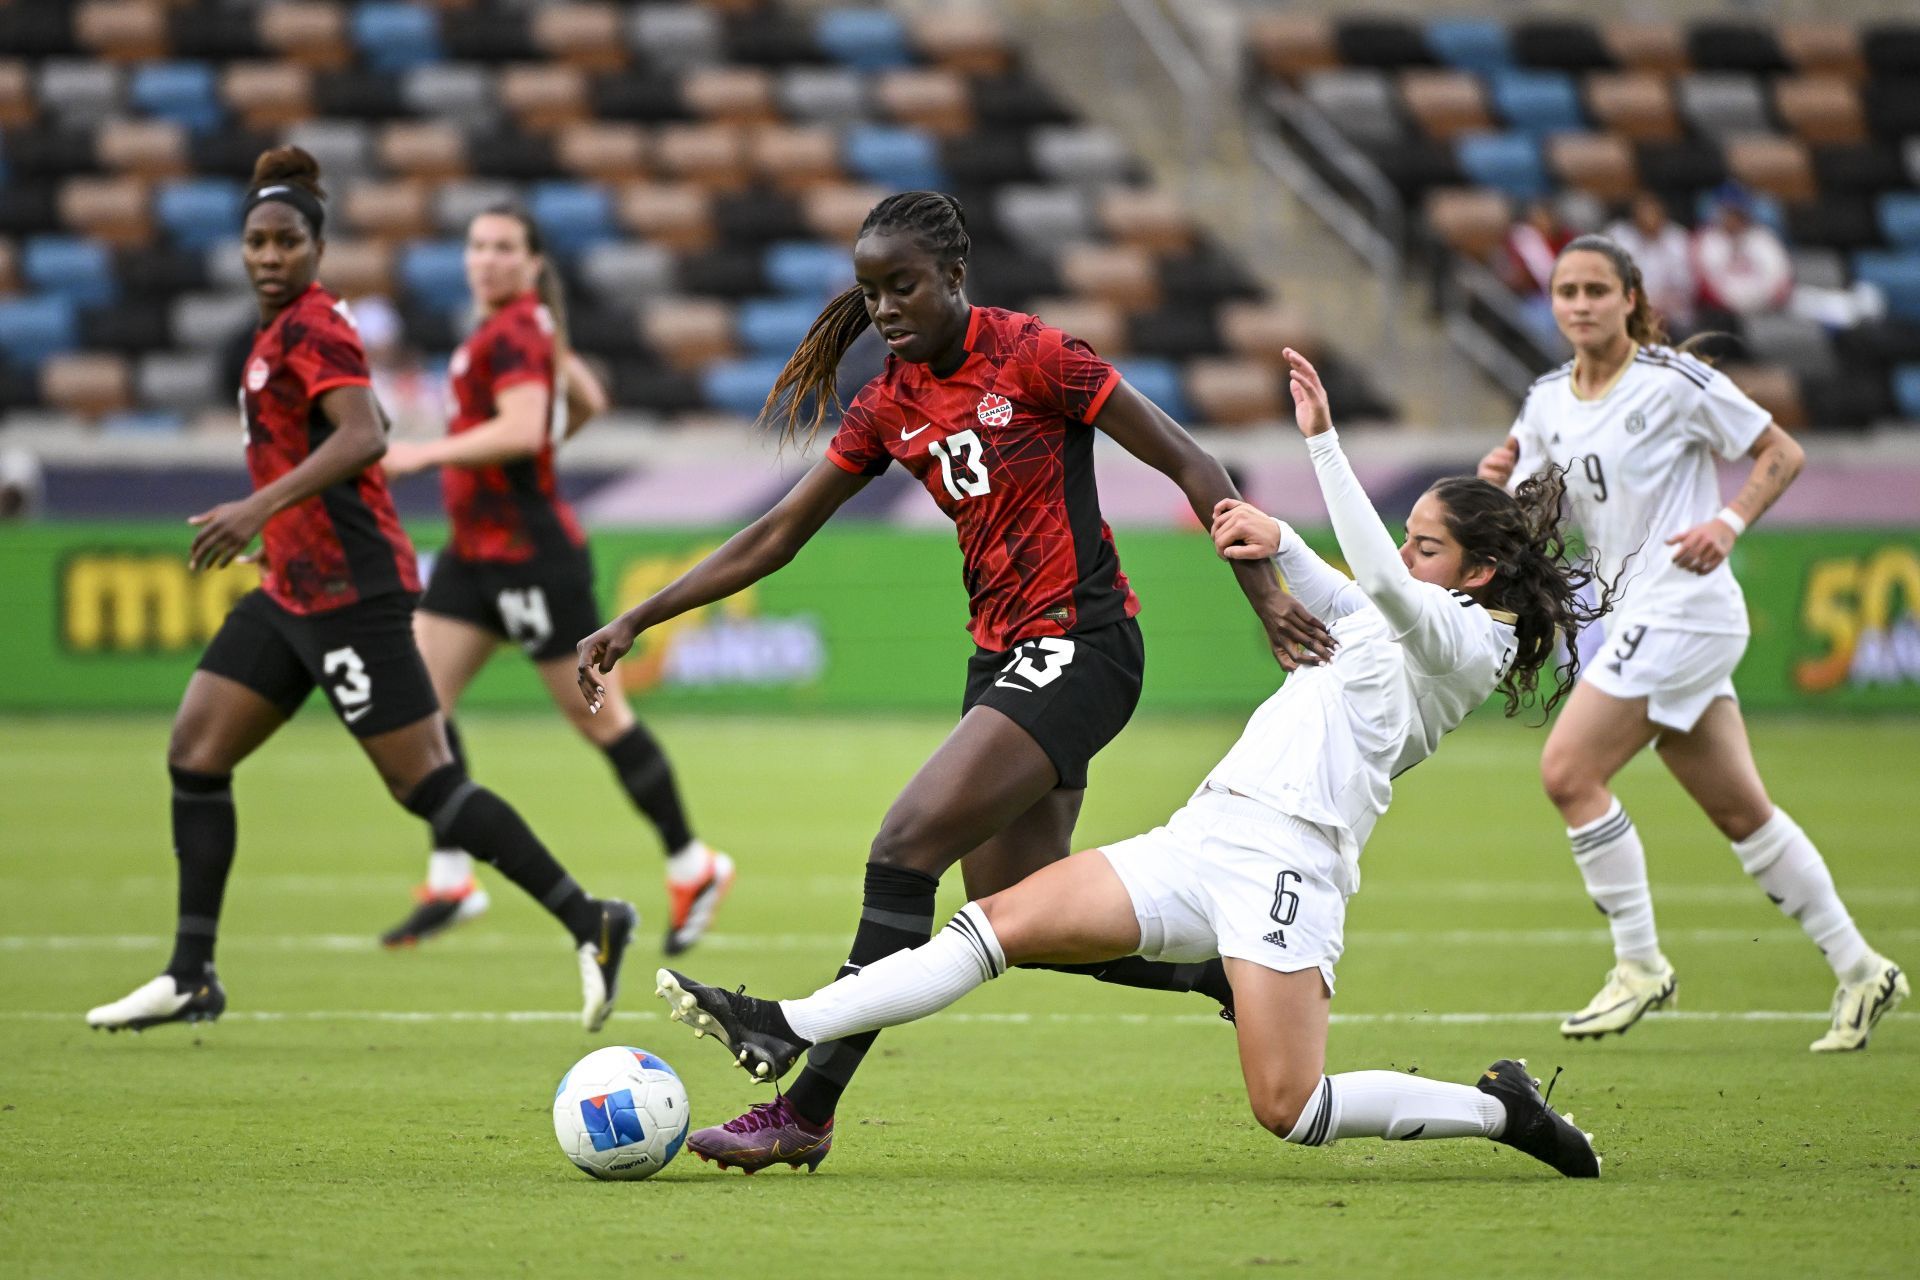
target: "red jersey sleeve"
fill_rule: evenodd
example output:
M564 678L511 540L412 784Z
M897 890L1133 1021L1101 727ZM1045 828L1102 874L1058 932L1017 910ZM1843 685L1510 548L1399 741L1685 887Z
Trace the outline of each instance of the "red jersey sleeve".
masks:
M845 411L840 425L828 447L826 457L851 475L877 476L887 469L892 460L886 448L881 428L872 410L871 396L864 390Z
M542 323L541 314L531 309L517 312L494 330L483 353L484 362L491 375L490 390L495 395L509 387L523 382L536 381L551 387L553 380L553 337Z
M1089 344L1043 324L1034 326L1023 343L1018 358L1031 402L1073 421L1091 424L1122 377L1115 368L1096 354Z
M351 322L338 310L330 306L325 308L314 307L304 321L304 332L296 332L293 326L288 327L284 342L286 365L297 375L309 401L316 400L327 390L344 385L370 385L370 373L362 342Z

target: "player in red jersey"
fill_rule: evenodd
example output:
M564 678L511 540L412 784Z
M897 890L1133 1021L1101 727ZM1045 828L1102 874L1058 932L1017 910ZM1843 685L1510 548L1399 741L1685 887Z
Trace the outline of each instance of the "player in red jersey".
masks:
M382 463L389 475L440 466L452 544L437 557L413 625L458 757L462 748L451 718L461 695L504 641L515 643L531 658L540 677L573 727L604 753L634 805L652 821L666 849L670 914L664 946L667 955L683 953L705 933L734 876L733 861L696 838L685 815L670 763L659 745L620 696L592 715L577 694L573 644L601 624L587 544L574 513L559 493L554 472L554 447L607 407L606 395L594 375L569 347L559 277L546 257L538 227L523 211L505 205L476 215L468 227L464 266L480 324L454 354L450 372L456 411L444 438L426 443L395 442ZM485 910L487 896L474 880L470 855L458 849L435 849L413 913L382 937L387 946L410 945Z
M162 975L86 1016L91 1027L113 1030L217 1019L227 1000L212 963L219 913L237 842L231 772L284 724L318 685L372 762L396 800L429 823L438 838L478 852L554 914L574 937L583 985L583 1023L596 1031L613 1008L618 969L638 918L629 903L589 897L503 800L471 781L451 752L430 679L413 640L411 618L419 585L413 550L396 517L379 461L386 448L384 418L372 395L365 354L345 307L317 283L325 215L318 166L308 152L288 146L261 155L243 213L243 257L262 317L244 371L240 395L253 493L189 519L199 529L188 556L194 570L224 568L261 536L262 586L237 602L203 655L176 716L168 749L174 846L179 866L178 917L173 955Z
M892 352L883 371L855 397L823 459L773 509L663 590L579 644L579 681L591 705L606 698L601 680L643 631L744 588L788 562L835 511L896 460L921 482L958 529L975 641L960 723L894 801L870 849L862 913L844 973L930 938L937 877L959 860L969 896L1004 889L1046 863L1067 856L1092 756L1126 724L1140 695L1144 663L1138 608L1099 510L1092 468L1093 426L1177 483L1205 526L1219 500L1238 497L1222 466L1086 345L1028 315L970 305L965 288L969 242L959 202L939 192L908 192L884 200L867 216L853 250L857 285L830 302L774 385L763 417L783 416L791 440L810 409L812 437L825 420L840 358L870 324ZM817 1165L831 1145L833 1110L873 1036L818 1046L791 1091L728 1124L693 1134L688 1145L702 1156L751 1170L779 1161ZM1270 565L1241 562L1232 567L1285 668L1330 654L1326 629L1282 589ZM1176 966L1133 958L1076 970L1128 985L1207 993L1230 1007L1231 993L1219 962Z

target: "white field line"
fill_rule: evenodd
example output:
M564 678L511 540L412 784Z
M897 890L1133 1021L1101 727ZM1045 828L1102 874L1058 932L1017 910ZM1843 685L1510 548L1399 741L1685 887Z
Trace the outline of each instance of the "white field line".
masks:
M236 1010L223 1015L221 1021L318 1023L357 1022L402 1024L503 1023L577 1023L579 1013L559 1010L445 1011L380 1010L310 1010L288 1011ZM1218 1025L1218 1015L1188 1014L976 1012L960 1011L935 1015L942 1023L1029 1025ZM1524 1011L1333 1013L1329 1017L1335 1025L1441 1025L1556 1024L1566 1018L1566 1011ZM1707 1011L1660 1011L1646 1015L1647 1020L1704 1023L1826 1023L1829 1013L1809 1010L1753 1010ZM81 1022L80 1011L0 1011L0 1022ZM663 1014L652 1011L618 1011L612 1016L620 1021L664 1022ZM1920 1019L1920 1013L1893 1012L1886 1017L1896 1020Z
M1611 942L1606 928L1515 930L1347 930L1346 947L1519 947L1598 946ZM218 942L223 952L375 952L382 948L371 934L224 935ZM138 934L0 935L0 952L163 949L172 946L171 936ZM841 950L849 943L849 933L714 934L701 942L701 950L734 953ZM1692 945L1709 945L1806 943L1805 935L1795 928L1769 927L1758 929L1697 928L1661 930L1662 941ZM460 935L445 949L450 953L565 953L560 938L520 934L472 932ZM1920 928L1874 930L1875 940L1897 942L1920 940Z

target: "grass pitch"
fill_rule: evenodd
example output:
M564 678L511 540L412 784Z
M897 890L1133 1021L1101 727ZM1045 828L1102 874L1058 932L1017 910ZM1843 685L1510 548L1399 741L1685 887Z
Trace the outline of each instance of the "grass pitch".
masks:
M632 1042L664 1054L688 1080L697 1124L721 1121L762 1096L713 1047L666 1023L650 990L663 907L657 849L597 758L552 718L473 719L466 727L477 774L514 801L592 889L632 896L647 917L618 1015L599 1037L578 1030L575 968L560 930L495 876L491 914L418 952L384 954L370 940L402 911L423 863L420 827L390 803L346 736L316 707L237 776L241 843L219 954L231 1012L218 1026L112 1037L87 1032L81 1013L155 974L166 957L173 892L160 718L0 721L0 1275L979 1275L1218 1275L1270 1267L1352 1275L1910 1275L1920 1213L1920 1016L1896 1014L1860 1056L1809 1055L1833 987L1819 956L1742 875L1729 849L1648 759L1620 787L1648 844L1663 941L1681 976L1681 1010L1601 1043L1562 1043L1554 1024L1595 990L1611 956L1534 775L1542 734L1493 723L1465 729L1400 785L1351 908L1328 1068L1396 1067L1464 1081L1499 1055L1567 1069L1555 1099L1595 1132L1607 1175L1597 1184L1567 1183L1518 1153L1480 1141L1287 1148L1250 1121L1228 1030L1201 999L1129 992L1062 975L1013 973L933 1021L887 1033L843 1107L836 1149L819 1173L722 1174L686 1156L651 1183L594 1184L558 1155L547 1119L553 1081L591 1047ZM936 720L660 720L700 830L742 864L717 935L684 962L695 976L777 996L830 976L852 931L865 847L888 801L946 729ZM1820 842L1857 917L1882 950L1920 966L1920 883L1913 874L1913 723L1766 721L1757 746L1778 798ZM1139 719L1096 764L1079 844L1132 835L1170 814L1237 733L1239 721Z

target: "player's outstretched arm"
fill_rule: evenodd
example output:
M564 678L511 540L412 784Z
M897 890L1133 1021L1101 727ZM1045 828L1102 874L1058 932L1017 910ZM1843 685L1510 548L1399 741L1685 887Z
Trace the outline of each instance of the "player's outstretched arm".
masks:
M578 683L589 708L597 711L606 692L598 676L610 672L644 631L694 609L731 596L788 563L838 509L868 484L870 477L852 474L829 460L821 460L771 509L667 586L578 643Z
M1217 503L1241 497L1223 467L1165 412L1129 384L1121 380L1101 408L1094 425L1121 444L1129 453L1170 478L1181 490L1204 527L1211 528ZM1276 658L1284 669L1292 671L1302 662L1315 663L1330 659L1335 643L1321 620L1281 586L1270 562L1262 559L1232 562L1236 579L1265 627Z
M434 466L474 468L512 463L539 453L547 438L548 388L537 382L521 382L499 391L495 397L497 412L495 417L467 431L428 441L395 441L383 460L383 469L390 475L407 475Z
M1216 506L1212 533L1218 553L1226 560L1269 559L1277 565L1287 590L1317 617L1330 622L1369 604L1364 592L1349 577L1324 561L1289 525L1243 500L1224 500Z
M335 430L294 469L243 499L221 505L189 518L188 523L199 528L188 555L191 569L220 569L240 556L275 514L358 474L380 460L387 447L382 415L369 387L363 383L346 383L325 391L318 400L318 406Z

